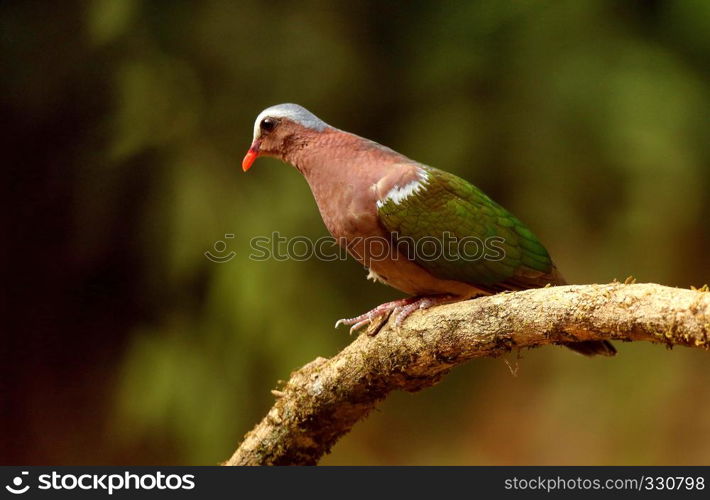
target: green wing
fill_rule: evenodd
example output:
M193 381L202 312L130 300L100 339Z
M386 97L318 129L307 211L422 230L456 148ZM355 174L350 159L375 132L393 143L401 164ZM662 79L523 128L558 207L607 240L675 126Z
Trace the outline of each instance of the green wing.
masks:
M524 224L470 183L454 175L434 168L422 166L429 176L419 190L397 202L387 198L378 207L379 220L393 236L395 243L402 252L438 278L466 282L491 291L528 288L562 281L556 271L546 249ZM439 253L432 251L437 240L439 241ZM476 245L482 246L482 252L475 253Z

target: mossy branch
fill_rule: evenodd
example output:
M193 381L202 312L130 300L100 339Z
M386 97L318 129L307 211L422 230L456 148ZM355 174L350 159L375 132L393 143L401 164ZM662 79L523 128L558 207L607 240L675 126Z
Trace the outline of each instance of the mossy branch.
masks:
M642 341L709 349L710 317L710 293L705 286L702 290L677 289L654 284L615 284L551 287L496 295L442 306L414 314L397 330L388 323L374 336L362 334L343 350L330 359L318 358L292 374L290 380L278 391L273 391L278 398L265 418L249 433L225 465L261 465L314 464L359 420L363 418L392 390L416 391L434 385L453 367L474 358L499 356L513 349L588 340Z

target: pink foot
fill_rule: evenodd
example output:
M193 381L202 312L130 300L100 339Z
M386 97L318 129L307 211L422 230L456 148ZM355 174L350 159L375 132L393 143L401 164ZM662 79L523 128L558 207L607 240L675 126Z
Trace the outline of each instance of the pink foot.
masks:
M351 334L360 328L373 322L375 319L390 315L394 311L399 308L405 307L418 299L415 297L404 298L382 304L364 314L351 318L339 319L335 324L335 328L337 328L341 325L346 325L351 326L350 331Z
M381 305L364 314L351 318L338 320L335 325L336 328L343 324L351 326L350 331L351 334L363 326L371 324L374 320L395 314L395 326L400 326L405 319L415 311L427 309L433 306L449 302L455 301L456 297L449 295L437 295L439 296L417 297L411 297L388 302Z
M414 312L418 310L424 310L434 306L455 301L455 297L451 295L439 295L437 296L421 297L413 302L402 307L396 312L395 322L395 326L398 327Z

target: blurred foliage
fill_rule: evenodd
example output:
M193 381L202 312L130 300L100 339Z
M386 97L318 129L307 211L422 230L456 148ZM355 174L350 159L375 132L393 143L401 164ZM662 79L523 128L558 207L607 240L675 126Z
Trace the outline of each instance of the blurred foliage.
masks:
M280 102L300 102L328 122L390 146L414 158L467 177L527 222L547 245L568 280L581 283L627 278L685 287L710 282L710 139L710 2L702 0L631 2L595 0L436 2L206 1L89 0L63 3L9 2L0 4L0 104L6 126L5 169L9 317L2 344L2 463L216 463L228 457L238 440L268 411L278 379L317 356L330 356L351 341L344 330L332 331L335 318L354 315L401 294L368 282L356 262L249 261L249 238L272 233L318 237L326 233L305 182L295 170L264 158L245 176L238 165L250 142L253 120L261 109ZM645 345L621 345L616 360L588 360L551 348L509 355L508 363L520 366L516 377L501 360L480 360L454 371L440 386L417 395L397 394L337 445L325 464L654 464L708 463L710 447L707 353ZM237 257L225 264L212 263L202 255L231 232Z

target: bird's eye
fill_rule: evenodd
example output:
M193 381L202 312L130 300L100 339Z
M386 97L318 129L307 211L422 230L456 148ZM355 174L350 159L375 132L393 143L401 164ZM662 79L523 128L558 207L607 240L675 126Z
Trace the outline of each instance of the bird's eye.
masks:
M269 132L273 130L275 128L276 124L276 120L272 118L268 117L262 120L260 124L260 127L262 131Z

